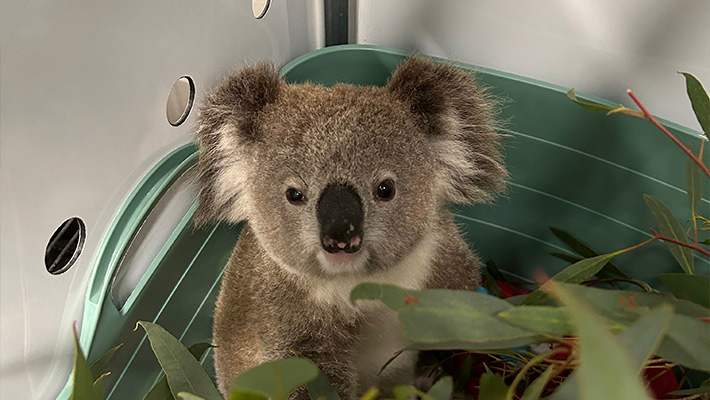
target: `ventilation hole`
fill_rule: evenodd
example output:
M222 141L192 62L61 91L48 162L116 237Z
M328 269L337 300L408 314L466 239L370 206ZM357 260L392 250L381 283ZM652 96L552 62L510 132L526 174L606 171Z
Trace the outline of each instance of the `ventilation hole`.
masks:
M176 81L172 87L167 100L166 107L166 111L168 122L174 126L179 126L187 119L193 106L195 94L195 87L192 78L188 76L183 76Z
M252 0L252 8L253 16L257 19L262 19L266 14L270 8L271 0Z
M84 222L79 217L73 217L63 222L55 231L48 243L45 253L45 266L48 272L54 275L57 275L67 271L76 261L83 250L86 234L86 230Z

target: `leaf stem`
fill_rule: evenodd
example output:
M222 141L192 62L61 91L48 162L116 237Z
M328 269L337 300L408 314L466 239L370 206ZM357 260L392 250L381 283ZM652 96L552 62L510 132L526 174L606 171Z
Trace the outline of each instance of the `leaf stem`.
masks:
M652 242L659 239L658 237L653 237L645 241L632 246L625 249L619 250L615 252L612 253L614 256L630 251L634 250Z
M516 389L519 384L526 375L529 369L535 365L546 360L554 355L561 353L565 353L570 354L571 350L566 347L558 347L549 351L538 355L529 360L521 369L516 376L509 389L507 393L506 400L513 400L515 396Z
M657 239L675 244L697 251L707 256L710 256L710 252L704 249L694 245L692 245L663 236L659 233L653 229L649 229L654 235L653 239Z
M647 119L650 121L660 129L678 146L697 164L708 177L710 177L710 170L705 166L701 160L697 157L686 147L669 131L654 118L643 105L633 92L630 89L626 91L642 111Z
M693 226L694 240L694 244L695 246L699 246L698 232L697 221L695 210L695 205L691 204L693 206L691 212L692 210L692 220ZM701 141L701 143L698 158L702 159L705 143L705 141Z

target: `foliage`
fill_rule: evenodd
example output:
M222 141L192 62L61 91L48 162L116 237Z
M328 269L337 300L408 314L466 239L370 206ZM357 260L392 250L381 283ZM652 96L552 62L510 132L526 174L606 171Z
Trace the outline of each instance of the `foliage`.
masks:
M669 398L684 395L688 399L710 399L710 380L690 382L689 376L707 375L710 370L710 277L695 275L694 257L698 254L710 256L709 241L698 236L710 230L710 220L698 213L703 181L710 173L701 160L705 142L701 141L698 156L683 145L649 113L634 94L628 91L641 110L582 102L571 89L566 96L586 109L647 119L655 125L688 155L686 170L691 226L686 229L661 199L648 195L642 196L657 225L649 240L602 255L569 233L557 228L551 228L554 234L578 255L552 254L572 264L551 278L540 278L533 293L504 280L494 263L489 262L482 284L490 294L444 290L412 290L393 285L366 283L358 285L351 293L352 302L378 301L395 311L411 344L402 350L454 350L440 365L443 371L436 384L426 393L410 385L396 386L390 395L399 400L416 397L426 400L448 400L457 392L465 391L479 399L629 399ZM202 343L187 349L173 336L157 324L141 321L164 375L145 396L145 400L164 399L222 399L198 360L210 345ZM338 394L313 362L297 356L265 363L245 372L234 380L230 400L284 400L295 390L308 391L314 400L340 400ZM663 241L677 262L681 272L663 274L659 277L671 294L665 294L632 277L612 260L615 256L633 251L656 241ZM110 360L120 347L116 346L89 367L75 334L76 351L73 378L72 399L102 399L101 382ZM688 73L683 73L693 109L706 136L710 125L710 101L700 82ZM370 388L361 400L375 400L382 395L377 388ZM671 383L672 390L659 390L657 383L663 380ZM517 301L503 299L512 295L520 295ZM606 289L591 286L609 284Z

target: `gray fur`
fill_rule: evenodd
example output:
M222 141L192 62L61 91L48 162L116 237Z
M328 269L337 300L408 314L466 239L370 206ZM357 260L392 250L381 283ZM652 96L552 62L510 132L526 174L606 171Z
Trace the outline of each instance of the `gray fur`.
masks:
M247 67L233 75L210 95L203 107L197 137L200 153L200 206L196 217L199 223L248 220L226 270L216 308L214 326L215 359L219 389L227 396L232 378L245 370L266 361L291 356L292 350L316 361L345 400L355 398L370 385L383 383L369 371L359 371L363 339L385 341L391 339L370 329L384 320L396 322L396 316L379 305L348 302L349 288L362 281L387 282L415 288L474 289L478 284L478 260L462 239L445 204L489 201L495 193L502 191L507 174L503 166L499 137L494 133L491 103L470 73L447 64L438 65L421 58L411 58L401 65L385 87L358 87L341 83L330 88L312 84L292 85L281 81L273 68L265 64ZM323 260L315 209L320 192L330 183L348 183L362 198L364 217L363 256L354 264L334 264ZM396 181L396 195L390 202L379 201L374 195L377 184L387 177ZM284 196L290 186L306 195L306 203L294 206ZM402 373L393 379L411 379L413 363L406 360L392 367Z

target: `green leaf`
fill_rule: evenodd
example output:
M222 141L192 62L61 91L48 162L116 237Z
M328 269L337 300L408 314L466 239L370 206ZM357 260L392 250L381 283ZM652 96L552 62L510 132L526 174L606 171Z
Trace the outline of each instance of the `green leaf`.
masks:
M435 383L430 389L427 394L435 400L451 400L453 392L453 380L451 376L444 376Z
M698 388L694 388L675 391L668 393L672 395L689 396L697 394L710 393L710 379L708 379L701 383L701 384Z
M562 241L581 256L585 258L597 257L599 254L588 246L567 232L559 228L551 227L551 231ZM603 277L610 277L602 275L614 275L622 278L629 279L630 277L612 263L608 262L597 274ZM579 261L577 259L573 262Z
M490 294L496 297L501 298L503 297L502 293L496 282L494 276L488 271L486 271L484 277L483 286L488 292Z
M395 400L408 400L416 398L420 398L422 400L434 400L434 398L410 385L400 385L394 387L393 392Z
M662 304L656 308L644 313L620 335L621 342L628 351L631 358L632 366L637 373L639 374L646 360L654 354L659 347L663 339L664 334L669 327L673 316L673 309L671 305L667 304Z
M74 367L72 375L72 388L70 398L72 400L103 400L104 398L103 394L99 386L94 385L95 380L90 367L80 347L78 338L75 328L73 331L75 349L74 362Z
M701 370L710 372L710 324L699 319L681 315L673 315L671 323L662 342L657 351L657 355L661 357L693 369Z
M580 283L596 275L615 255L620 253L616 252L585 259L578 262L567 267L551 278L552 281L570 283ZM544 291L549 282L542 285L542 287L529 294L521 304L524 305L533 305L542 303L547 297Z
M687 93L692 105L693 110L699 123L707 138L710 139L710 100L707 93L700 82L691 74L686 72L679 72L685 77Z
M670 296L658 293L645 293L630 291L607 290L579 285L566 285L567 290L572 292L575 296L581 299L598 313L608 318L627 325L635 321L638 316L638 312L657 307L663 304L670 304L675 311L675 315L683 315L696 319L710 316L708 309L688 301L674 298Z
M676 273L671 273L667 274L660 274L660 279L669 290L678 298L691 301L704 307L710 308L710 277L706 276L691 275Z
M103 390L102 386L101 386L104 379L105 378L111 374L110 372L106 372L102 374L93 382L94 387L95 386L98 387L102 390Z
M666 237L670 238L683 243L690 243L684 230L668 208L658 198L644 193L643 197L648 207L655 219L661 234ZM692 250L670 242L664 242L683 270L688 274L694 274L694 262Z
M479 388L479 400L499 400L505 398L509 389L503 377L499 375L488 372L481 376Z
M173 400L174 398L171 392L165 375L163 375L146 394L143 398L143 400ZM200 342L192 345L188 348L189 352L199 361L206 350L213 346L209 343L205 342Z
M697 206L701 199L702 195L702 182L701 169L690 157L686 157L686 168L687 190L688 198L692 216L694 217L697 213Z
M570 264L572 264L582 260L583 258L563 253L557 253L554 252L549 254L554 257L562 260Z
M463 307L455 309L449 309L438 307L425 308L418 307L399 311L399 317L404 327L407 337L415 342L424 343L459 342L468 344L465 348L471 348L477 345L490 349L505 348L510 341L522 339L529 343L535 342L542 339L526 330L511 325L493 316L468 308Z
M464 360L463 364L460 370L461 371L459 375L460 379L457 381L456 390L460 392L464 391L466 387L467 381L470 378L472 365L473 363L473 358L471 354L468 354Z
M310 360L299 357L293 357L264 363L248 370L236 377L232 383L232 392L229 400L244 399L240 393L254 394L263 396L273 400L286 400L291 392L317 378L319 371L318 367Z
M574 87L566 93L567 97L577 104L588 110L597 112L602 111L606 111L607 115L616 113L620 113L641 118L645 118L644 117L643 113L637 110L630 109L620 104L619 107L613 107L606 105L595 103L581 102L576 96Z
M498 314L498 317L513 325L536 332L550 334L561 335L571 335L574 330L572 326L569 322L569 318L566 311L563 307L541 306L518 306L506 310Z
M536 400L540 399L541 395L549 380L554 370L554 365L550 365L547 369L528 386L520 399L521 400Z
M629 325L638 319L639 315L649 309L658 307L664 304L670 304L675 311L670 324L662 341L657 351L657 355L677 363L694 369L710 371L710 325L700 320L710 316L708 309L691 302L657 294L651 294L635 292L597 289L576 285L564 285L567 291L583 301L596 312L621 324Z
M504 348L514 343L529 344L543 339L523 329L511 325L495 317L497 313L511 307L510 303L492 296L468 291L457 291L440 289L420 290L405 289L392 285L364 283L355 287L350 294L353 301L360 299L378 299L397 312L407 337L418 345L428 348L440 348L454 343L462 349L489 349Z
M617 338L607 329L602 318L589 307L567 290L570 285L560 285L553 282L549 288L560 301L568 307L569 315L577 331L580 362L577 372L580 386L580 399L649 399L644 386L634 368L630 357L627 351Z
M179 399L186 400L205 400L204 398L188 392L179 392L178 395Z
M199 362L180 341L159 325L152 322L140 321L136 324L143 327L150 342L151 347L166 377L172 394L176 399L178 393L183 392L196 393L208 400L222 400L221 396Z
M551 395L546 398L546 400L571 400L579 398L579 381L577 374L574 370Z
M341 398L330 382L325 375L321 372L314 380L310 381L307 385L310 395L311 399L316 400L341 400Z
M98 379L107 371L108 365L118 349L119 349L124 345L122 343L110 349L102 355L90 366L94 379Z

